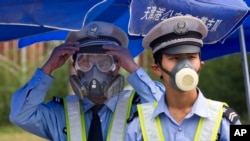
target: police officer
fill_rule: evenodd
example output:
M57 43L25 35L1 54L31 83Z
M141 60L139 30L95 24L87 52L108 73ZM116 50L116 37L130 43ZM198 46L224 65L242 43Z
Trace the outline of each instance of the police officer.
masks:
M165 20L159 23L150 30L143 40L143 46L147 49L151 49L156 63L151 66L155 74L161 78L165 87L165 91L162 91L163 95L158 102L138 104L138 114L139 118L135 118L127 125L127 133L125 137L127 141L140 141L144 140L165 141L205 141L212 140L229 141L229 133L230 124L241 124L238 115L225 103L205 98L201 91L197 86L199 78L198 76L199 72L204 64L200 57L200 51L203 45L203 39L208 35L208 30L205 24L198 18L190 16L177 16ZM235 116L230 117L230 114Z
M14 93L11 100L11 104L10 121L14 124L31 133L49 140L58 141L84 141L88 140L95 141L108 140L113 141L122 140L126 126L126 122L129 117L133 118L136 108L131 109L131 105L141 102L155 101L158 97L151 94L156 93L159 89L158 85L153 83L144 71L136 64L127 48L128 44L128 37L124 31L112 24L99 21L88 23L82 30L75 32L70 32L65 42L59 46L55 47L50 57L42 67L37 69L33 77L29 82ZM73 56L73 65L77 73L70 76L70 82L75 94L62 98L56 97L47 103L43 103L46 94L55 79L51 76L52 72L61 67L67 60L71 56ZM132 86L136 89L137 93L140 97L136 96L135 92L131 90L124 90L124 77L119 74L119 69L122 67L130 73L128 80Z

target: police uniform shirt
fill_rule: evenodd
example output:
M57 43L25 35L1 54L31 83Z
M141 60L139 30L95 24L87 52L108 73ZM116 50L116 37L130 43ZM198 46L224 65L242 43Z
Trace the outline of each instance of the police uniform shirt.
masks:
M11 106L10 121L14 124L29 132L49 140L60 141L67 141L66 132L66 125L64 109L60 99L56 99L47 103L43 103L46 95L48 91L54 80L54 78L48 75L43 73L40 69L37 69L34 75L30 81L24 86L18 90L13 94L11 102ZM141 101L154 101L155 99L151 94L159 90L156 86L148 76L144 70L140 68L129 76L128 81L131 81L132 84L137 84L133 87L140 93L138 93L142 99ZM114 111L117 100L117 97L109 100L105 101L105 106L99 111L102 127L103 138L106 138L108 130L110 123L111 115ZM83 101L85 117L86 131L88 133L91 120L91 113L89 109L94 105L91 101L86 98ZM156 96L157 99L161 96Z
M162 95L162 91L165 91L165 88L163 84L157 81L153 81L148 75L145 71L144 69L140 68L138 70L130 74L127 78L127 80L132 87L133 85L134 90L140 95L141 95L141 101L142 103L149 102L159 101Z
M154 113L152 117L155 117L160 116L161 120L161 122L164 138L165 141L193 141L196 131L198 123L200 117L208 118L210 117L209 112L209 110L206 104L205 105L207 99L203 96L202 92L199 89L198 93L199 91L198 97L194 104L190 113L188 113L184 119L181 124L178 124L170 114L167 106L165 103L165 96L163 95L160 100L157 107L155 108ZM143 141L140 126L139 120L136 116L127 126L127 132L125 136L125 140L128 141ZM224 118L223 117L219 131L220 135L220 141L229 141L229 133L230 121ZM237 124L241 124L239 120L235 123ZM161 92L164 93L164 91Z

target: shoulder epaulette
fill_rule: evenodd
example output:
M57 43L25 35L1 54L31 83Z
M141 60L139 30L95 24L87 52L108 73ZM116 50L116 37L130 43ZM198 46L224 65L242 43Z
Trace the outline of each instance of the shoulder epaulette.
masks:
M138 94L137 93L136 91L133 98L132 104L136 104L140 103L140 98Z
M223 106L223 117L227 119L233 124L235 124L240 118L240 116L231 108L227 106Z
M129 123L136 117L138 117L138 111L134 112L127 120L127 123Z
M54 96L53 99L54 102L57 103L64 105L63 104L63 98L57 97Z
M138 94L136 93L138 92L135 92L132 100L132 104L135 105L139 104L140 102L140 98ZM138 111L133 112L135 113L131 113L130 117L128 117L127 122L128 123L129 123L136 117L138 117Z

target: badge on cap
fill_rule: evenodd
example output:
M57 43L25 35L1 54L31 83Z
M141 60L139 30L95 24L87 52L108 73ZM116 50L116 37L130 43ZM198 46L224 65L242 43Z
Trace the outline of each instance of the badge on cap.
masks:
M184 21L178 21L174 27L174 32L179 35L182 35L188 32L188 27L187 29L186 22Z
M92 24L90 25L89 26L89 27L87 31L87 35L90 37L95 38L97 38L99 33L99 28L97 24Z

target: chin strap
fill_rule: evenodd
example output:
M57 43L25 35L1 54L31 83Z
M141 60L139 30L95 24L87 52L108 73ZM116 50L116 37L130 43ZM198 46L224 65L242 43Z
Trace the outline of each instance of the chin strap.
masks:
M167 74L172 77L174 77L170 72L165 69L158 63L157 64L157 65L161 70Z

